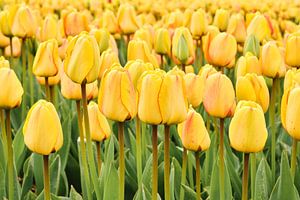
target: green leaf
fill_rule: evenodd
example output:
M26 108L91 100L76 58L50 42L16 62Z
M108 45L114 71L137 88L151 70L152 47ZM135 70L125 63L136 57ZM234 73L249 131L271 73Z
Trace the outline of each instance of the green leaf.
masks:
M37 194L40 194L43 190L43 159L41 155L34 153L32 153L30 157L31 157L30 162L30 163L32 166L34 175L34 179L36 184L36 190Z
M0 178L0 199L4 199L4 198L6 195L6 187L5 180L4 178ZM5 177L5 172L0 164L0 177Z
M146 163L146 165L143 171L142 178L142 182L145 187L150 191L151 191L152 185L152 167L153 159L152 154L148 159Z
M50 165L50 181L51 193L55 194L56 195L58 194L60 178L61 164L60 156L58 155L56 155L56 156L53 160Z
M152 198L152 195L151 194L143 184L142 185L138 190L135 195L133 199L134 200L148 200ZM160 198L161 197L157 198L160 199Z
M67 163L68 157L70 151L71 135L71 119L72 115L69 114L65 116L64 117L62 120L63 140L63 145L61 149L60 149L58 153L60 156L61 161L62 169L65 169Z
M118 172L116 168L113 164L110 164L108 169L109 169L107 174L106 175L105 179L104 186L103 200L113 200L118 199L119 191L119 186L118 188L119 183L119 179Z
M71 186L70 195L70 199L73 200L82 200L82 198L80 194L78 193L77 192L74 188L75 187Z
M22 124L18 130L13 141L13 146L14 160L16 167L17 173L18 175L21 169L22 169L25 158L26 158L27 148L25 147L23 134L22 130L23 126Z
M265 158L263 157L259 164L258 169L256 174L255 185L255 189L254 200L261 200L268 199L269 195L271 192L271 171L269 166Z
M195 200L197 199L197 195L196 192L186 185L182 185L183 189L184 187L185 195L184 199L187 200Z
M172 161L170 173L170 185L171 195L171 199L179 199L180 194L181 180L181 167L178 161L174 158L173 157Z
M33 183L33 174L32 165L30 165L30 161L31 157L28 157L24 164L24 174L22 186L21 193L21 198L24 199L26 194L29 192L32 187Z

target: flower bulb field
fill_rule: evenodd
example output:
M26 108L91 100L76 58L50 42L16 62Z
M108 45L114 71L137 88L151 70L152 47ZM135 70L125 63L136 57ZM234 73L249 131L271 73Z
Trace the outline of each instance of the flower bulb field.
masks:
M67 0L0 0L0 200L300 200L300 146L298 142L300 138L300 0Z

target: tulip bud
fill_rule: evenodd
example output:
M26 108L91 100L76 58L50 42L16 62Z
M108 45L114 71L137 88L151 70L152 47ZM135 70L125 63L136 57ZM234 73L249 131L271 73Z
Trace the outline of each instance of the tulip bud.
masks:
M10 68L10 64L9 61L4 58L6 57L1 56L0 59L0 68Z
M117 16L117 20L120 28L123 34L131 34L135 32L139 27L139 26L136 19L136 14L134 8L131 4L127 3L123 4L122 3L118 10Z
M161 28L157 30L156 29L154 40L154 48L156 53L166 55L166 54L170 55L171 45L171 39L168 30L165 28Z
M95 38L85 33L82 33L71 40L67 48L66 55L64 62L64 70L68 77L73 81L77 83L82 84L86 80L87 84L93 82L98 78L100 67L100 55L99 48L97 42Z
M268 77L274 78L275 77L281 77L285 75L285 71L286 71L284 62L283 57L280 50L277 46L275 42L269 42L265 44L262 49L261 62L262 70L262 74Z
M206 81L205 86L203 98L203 104L206 111L207 112L212 116L222 118L228 117L233 115L235 107L235 94L233 86L231 80L225 75L220 73L216 73L209 76Z
M110 36L109 32L105 29L104 28L102 29L92 29L89 33L95 37L99 47L100 53L100 54L104 51L108 49L110 40Z
M119 32L118 22L117 21L116 17L113 12L109 10L105 10L105 12L104 12L102 17L103 19L102 24L103 22L102 27L107 29L111 34L115 34L115 33Z
M251 52L254 56L259 57L260 55L260 49L259 40L254 36L256 35L251 35L247 36L244 46L243 52L244 56L247 52Z
M131 120L136 116L137 112L137 105L138 101L136 92L134 88L133 82L132 82L128 71L116 63L110 70L106 70L102 78L99 92L98 103L101 112L108 118L112 120L123 122L126 120Z
M251 35L251 34L255 36L260 42L263 41L263 40L271 37L271 30L270 25L268 21L265 16L261 15L262 14L257 14L251 21L248 27L247 28L247 35Z
M105 71L106 70L111 68L115 63L120 64L118 56L112 49L109 49L105 51L101 54L100 61L100 67L99 74L98 78L101 79Z
M300 67L300 59L297 53L298 52L300 51L300 36L299 32L296 32L296 33L289 35L286 42L285 63L289 65L289 66L296 67Z
M83 31L87 31L89 30L88 25L88 20L84 14L84 13L74 11L67 14L63 17L63 21L64 31L67 36L75 36L79 34Z
M52 39L47 41L40 43L36 55L34 59L32 71L34 75L42 77L50 77L55 76L58 72L60 65L59 66L60 59L58 55L58 45L56 40Z
M108 122L104 115L101 113L98 106L95 102L91 101L88 106L89 120L90 127L91 139L94 141L100 142L110 137L111 133L110 127Z
M300 69L297 69L293 68L289 70L288 70L285 76L284 81L284 91L285 91L289 88L293 86L295 84L299 84L300 86Z
M174 29L183 25L184 15L180 10L176 10L176 11L170 13L167 17L167 27L170 29Z
M182 141L183 146L188 150L197 152L198 151L204 151L208 149L210 145L211 141L203 120L201 115L194 110L190 109L187 115L187 119L183 122L179 124L177 129L180 137Z
M227 33L233 35L238 43L243 43L245 41L247 33L246 32L246 27L244 19L242 15L240 14L235 14L230 17L229 22L227 29Z
M44 100L40 100L32 106L29 111L26 118L23 129L24 141L27 147L33 152L44 155L48 155L53 152L57 151L62 147L63 143L63 134L61 125L59 117L57 113L53 104Z
M199 39L201 36L205 34L207 30L207 26L208 24L206 18L205 13L203 9L200 9L195 12L193 12L191 18L190 22L187 26L189 29L192 35L195 39Z
M235 113L231 121L229 128L229 136L230 144L235 150L246 153L255 153L263 150L268 136L268 134L265 121L264 114L261 108L257 103L250 101L240 101L237 106Z
M16 58L16 57L20 57L21 53L22 44L20 39L16 37L13 37L12 40L13 52L12 56ZM4 55L7 57L11 57L11 49L10 45L8 46L4 49Z
M156 68L158 67L158 63L155 56L151 54L150 49L148 45L145 41L141 40L131 40L128 45L127 55L128 61L133 60L140 59L144 61L145 62L149 62Z
M257 57L252 54L253 53L247 52L245 56L241 56L238 61L237 64L237 77L243 76L247 74L248 73L254 73L258 75L261 75L262 73L262 71L260 63Z
M4 86L1 90L0 97L0 108L9 109L11 109L17 107L21 104L23 92L23 90L22 86L15 73L13 69L2 67L4 68L0 68L0 85Z
M253 101L259 104L262 108L265 113L268 109L269 103L269 93L267 85L263 77L264 76L259 76L253 73L247 75L238 77L236 84L236 95L238 100L246 100Z
M220 31L225 31L227 28L230 15L229 11L224 9L218 9L216 12L214 19L213 24L214 25L219 28Z
M14 4L10 6L9 7L7 10L1 11L0 16L0 24L1 32L6 36L11 37L13 36L12 31L11 29L14 21L15 15L18 9L18 5L14 5Z
M6 35L2 35L4 34L0 31L0 47L3 48L10 45L10 38L5 36Z
M57 39L58 37L58 23L54 16L48 15L43 22L42 26L40 30L40 41L44 42L45 41L51 39Z
M148 45L148 46L150 49L151 50L153 45L152 38L152 36L149 30L145 28L141 28L137 30L134 34L133 40L134 39L139 39L145 41Z
M204 80L200 75L196 75L193 73L186 73L184 77L186 94L189 104L190 104L195 108L199 106L201 104L203 96L202 95L204 94L199 91L203 91L204 86L203 85Z
M183 64L187 65L192 64L195 58L195 53L192 36L191 35L188 29L184 27L181 27L176 29L172 40L172 55L175 61L175 63L179 64Z

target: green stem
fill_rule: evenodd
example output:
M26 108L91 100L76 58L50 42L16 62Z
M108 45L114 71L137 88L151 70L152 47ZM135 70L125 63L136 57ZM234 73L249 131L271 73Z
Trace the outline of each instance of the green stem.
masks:
M197 200L200 200L201 198L201 194L200 179L200 163L199 152L197 152L199 151L195 152L196 169L196 186Z
M222 118L220 118L220 134L219 151L219 157L220 165L219 169L220 179L220 198L221 200L225 200L225 185L224 168L224 119Z
M97 200L98 199L102 199L102 195L101 197L99 186L97 172L94 157L92 146L91 136L90 131L89 119L87 105L86 86L86 82L84 82L81 84L81 88L83 107L83 116L85 127L86 138L87 154L88 152L87 160L89 165L91 176L92 181L96 195Z
M56 109L57 109L56 100L55 90L55 86L51 85L49 86L50 94L50 101L54 104Z
M189 157L191 153L192 152L188 152L187 167L188 167L188 175L190 186L190 187L194 188L195 184L194 186L193 170L193 166L191 162L188 162L189 161Z
M244 166L243 173L242 188L242 200L248 200L248 169L249 157L249 153L244 153Z
M124 200L125 184L125 163L124 146L124 122L119 122L118 124L118 128L119 146L120 149L119 154L119 173L120 177L119 184L119 200Z
M46 99L51 102L52 102L52 98L51 97L49 83L48 82L49 78L47 77L45 77L45 87Z
M4 161L6 164L7 158L7 141L5 120L5 111L1 109L0 110L0 116L1 126L2 136L2 140L4 152Z
M12 40L13 42L13 37L12 36L9 38L10 42L10 53L11 51L10 58L10 64L11 66L9 67L13 68L15 66L12 66L13 62L12 64L13 60L13 47Z
M137 116L136 119L136 153L137 175L138 183L138 187L141 187L142 183L142 158L141 151L142 153L141 146L141 135L140 124L140 120Z
M27 74L26 67L26 48L25 41L27 40L23 39L21 53L22 53L22 84L24 92L22 103L22 107L21 108L22 112L21 117L22 115L22 122L25 118L26 114L27 98L26 99L27 95L27 89L26 72Z
M164 70L164 55L162 54L160 54L161 65L160 66L161 69Z
M44 200L50 200L50 185L49 166L49 162L48 164L49 158L48 160L49 156L47 155L43 155L43 167L44 183Z
M170 126L166 124L165 127L165 134L164 151L164 182L165 196L165 200L170 200L170 188L169 179L170 173L169 175L170 169L170 149L169 151L170 145Z
M32 68L33 61L33 57L30 52L31 52L28 48L27 53L27 58L28 70L29 80L29 84L30 100L30 105L33 105L34 103L34 90L33 79L34 81L33 77Z
M293 181L294 181L295 175L296 166L297 156L297 140L293 138L292 150L291 163L291 173Z
M251 198L254 199L255 190L255 186L256 170L256 154L254 153L253 152L250 156L251 163L250 161L251 167Z
M88 165L86 155L86 150L84 138L83 125L83 119L80 107L80 100L76 100L76 105L78 117L78 123L80 138L80 148L81 158L83 170L83 176L85 180L84 182L84 186L82 183L82 187L85 187L85 189L83 189L83 195L84 199L86 199L91 200L92 198L90 190L90 177L88 169Z
M152 150L153 158L152 175L152 200L157 200L158 182L158 147L157 149L158 142L157 125L152 125Z
M14 176L13 172L14 168L13 161L13 157L12 140L11 126L10 117L10 110L5 110L6 118L6 124L7 142L7 147L8 167L7 171L8 170L9 193L8 197L10 197L7 199L14 199Z
M187 160L187 149L185 148L183 148L182 166L181 184L180 189L180 200L184 200L184 190L183 185L185 185L186 177Z
M97 160L98 174L100 177L101 167L102 162L101 159L101 144L98 140L96 143L97 155Z

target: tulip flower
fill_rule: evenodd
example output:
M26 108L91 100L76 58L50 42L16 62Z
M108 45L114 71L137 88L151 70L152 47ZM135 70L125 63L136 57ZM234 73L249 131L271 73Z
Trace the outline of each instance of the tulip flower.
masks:
M260 46L259 41L254 35L251 35L247 36L244 46L243 54L246 55L247 52L249 52L253 54L254 56L259 57L260 55Z
M92 29L89 33L95 37L99 47L100 53L100 54L104 51L108 49L110 40L110 36L109 32L105 29L104 28L102 29Z
M34 75L42 77L51 77L57 75L60 65L60 59L58 53L58 44L56 40L52 39L41 43L40 44L37 51L35 58L34 57L33 67L32 71Z
M156 53L164 55L170 55L171 47L171 41L169 33L167 29L165 28L161 28L157 30L156 30L154 38L154 48Z
M269 104L269 93L268 88L264 79L263 76L259 76L253 73L249 74L247 74L244 76L238 77L236 84L236 95L238 100L246 100L255 102L259 104L262 108L264 112L267 112Z
M129 35L135 32L139 27L139 26L136 19L136 14L133 6L127 3L125 4L121 4L121 5L118 10L117 17L117 21L121 30L123 34L128 35Z
M229 20L230 14L228 10L222 9L218 9L216 12L214 19L213 24L214 25L219 28L220 31L225 31L227 28Z
M39 36L40 40L41 41L43 42L50 39L58 39L58 23L54 16L48 15L43 22L42 26L41 27Z
M291 87L296 83L296 84L300 84L300 70L293 68L289 70L288 70L285 76L284 81L284 91L288 90Z
M6 57L1 56L0 59L0 68L10 68L10 66L9 61L4 58Z
M13 35L12 30L12 26L14 22L15 15L18 9L18 5L14 4L10 6L9 7L9 8L5 10L1 11L0 16L0 25L1 31L5 36L12 37Z
M193 73L186 73L184 77L186 94L189 104L190 104L195 108L199 106L201 104L203 96L202 97L203 91L201 94L201 90L202 92L204 88L203 84L204 80L200 75L196 75Z
M96 39L86 33L82 33L72 39L68 45L66 53L66 57L64 61L64 70L67 76L73 81L77 83L82 84L85 80L87 84L93 82L97 79L99 73L100 65L100 54L98 45Z
M180 10L176 10L176 11L170 13L167 18L167 27L172 30L173 30L179 27L183 26L184 20L184 15Z
M197 39L201 39L199 38L206 33L207 29L208 22L207 21L204 10L202 9L200 9L192 13L191 18L189 23L185 25L189 28L189 29L193 37L193 38Z
M238 43L244 43L247 35L245 22L243 16L240 14L235 14L230 17L227 29L227 33L233 35Z
M154 69L152 64L150 63L145 63L141 60L131 60L133 61L128 61L124 67L126 69L127 69L133 83L136 89L137 83L139 78L143 73L144 72L148 70L152 70Z
M10 45L10 38L5 36L1 31L1 28L0 30L0 46L1 48L5 48L5 47ZM1 12L0 15L1 17Z
M262 68L259 61L257 57L252 54L251 52L247 52L245 56L241 56L238 61L236 66L237 68L237 77L243 76L247 74L248 73L254 73L258 75L261 75L262 73Z
M299 31L288 36L286 43L285 61L289 66L296 67L300 67L300 59L298 55L297 56L297 52L299 52L300 48L300 36Z
M22 43L20 39L16 37L13 37L12 40L12 47L13 47L12 49L10 45L6 47L4 51L4 55L7 57L11 57L12 56L16 58L16 57L20 57L21 55ZM11 49L13 53L11 55Z
M112 49L109 49L105 51L101 54L100 61L100 67L99 74L98 78L101 79L105 71L106 70L111 68L115 63L120 64L120 62L118 56Z
M57 85L60 81L60 75L58 72L58 74L52 77L48 77L48 84L50 87L53 86ZM44 85L46 84L45 77L41 77L37 76L36 77L37 80L40 85Z
M269 22L265 16L263 15L258 13L251 21L247 28L247 35L249 35L253 34L260 42L263 41L263 40L271 37L271 32L272 30Z
M133 39L137 39L135 40L139 39L145 41L148 45L149 49L151 50L153 45L152 36L149 30L145 28L141 28L137 30L134 34Z
M74 11L67 14L63 17L63 23L64 31L67 36L75 36L79 34L83 31L87 31L89 30L88 25L88 21L87 17L83 13L75 11Z
M107 29L111 34L114 34L120 31L119 30L117 19L113 12L109 10L105 10L105 13L104 11L102 18L103 16L102 27Z

